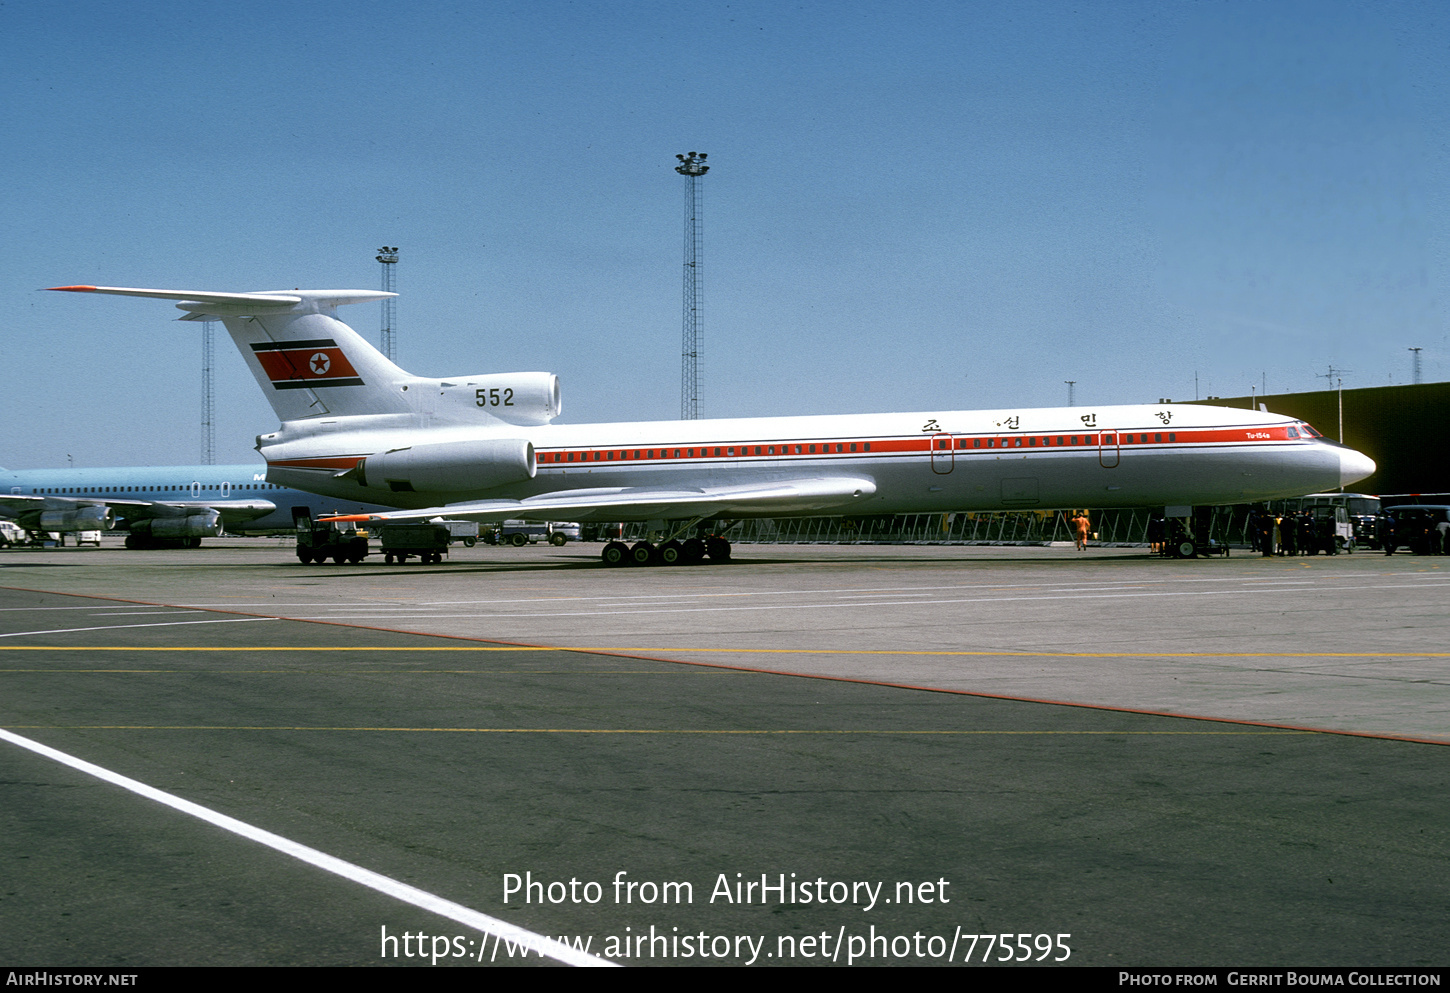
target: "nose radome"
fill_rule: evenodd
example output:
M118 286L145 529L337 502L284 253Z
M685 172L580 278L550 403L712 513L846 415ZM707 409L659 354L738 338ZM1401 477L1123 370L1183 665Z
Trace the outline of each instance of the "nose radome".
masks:
M1339 453L1340 463L1340 485L1343 487L1368 477L1376 471L1376 463L1372 459L1360 452L1350 449L1341 449Z

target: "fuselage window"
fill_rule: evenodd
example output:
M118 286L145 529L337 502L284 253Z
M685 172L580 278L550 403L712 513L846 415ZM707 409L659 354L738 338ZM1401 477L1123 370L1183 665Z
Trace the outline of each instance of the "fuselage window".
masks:
M1170 443L1176 441L1176 433L1169 433L1169 439Z
M808 447L808 452L811 454L815 454L817 450L817 446L814 444L810 444Z

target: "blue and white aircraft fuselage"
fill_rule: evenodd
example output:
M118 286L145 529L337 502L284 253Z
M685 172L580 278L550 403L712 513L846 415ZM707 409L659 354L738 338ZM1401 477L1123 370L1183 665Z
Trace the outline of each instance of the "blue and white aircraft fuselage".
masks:
M225 530L235 535L289 529L304 507L311 518L337 513L358 513L383 510L380 506L324 497L268 482L265 465L197 465L189 466L0 470L0 515L31 531L65 533L94 530L128 530L130 548L158 543L194 545Z

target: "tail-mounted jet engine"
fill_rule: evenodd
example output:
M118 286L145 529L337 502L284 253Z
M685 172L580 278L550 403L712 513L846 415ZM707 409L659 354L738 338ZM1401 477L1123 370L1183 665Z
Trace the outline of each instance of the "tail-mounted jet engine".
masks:
M435 405L419 398L420 407L444 420L467 423L477 423L477 414L485 414L511 424L523 426L536 426L550 423L561 412L561 392L558 378L555 374L527 372L470 376L438 381L440 399ZM411 383L410 388L425 389L425 384Z
M477 492L533 478L537 468L534 446L522 438L456 441L413 446L369 456L341 476L355 480L364 487L385 488L393 492Z

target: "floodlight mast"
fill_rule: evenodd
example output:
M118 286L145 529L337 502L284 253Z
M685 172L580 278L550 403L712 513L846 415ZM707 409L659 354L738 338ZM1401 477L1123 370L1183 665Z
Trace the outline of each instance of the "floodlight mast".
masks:
M382 326L380 333L380 349L390 361L396 361L395 334L395 297L388 297L381 300ZM398 248L385 246L379 250L375 260L382 264L381 290L388 293L395 293L394 268L398 261Z
M201 442L201 463L207 465L215 465L215 383L214 360L215 321L203 321L202 350Z
M708 154L692 152L677 155L678 164L675 171L685 177L683 299L682 386L681 419L699 419L699 390L698 363L701 341L703 290L700 268L703 258L702 187L699 181L710 169L705 163Z

